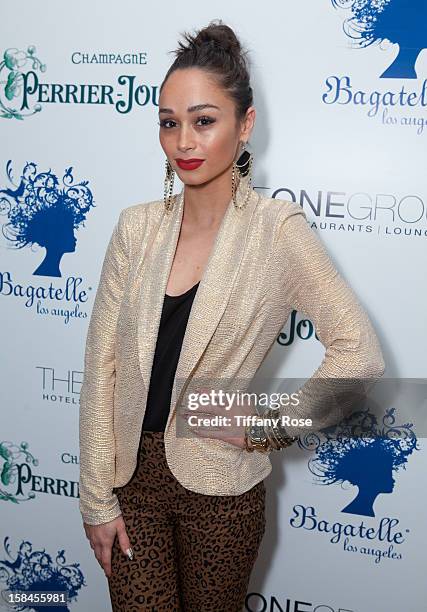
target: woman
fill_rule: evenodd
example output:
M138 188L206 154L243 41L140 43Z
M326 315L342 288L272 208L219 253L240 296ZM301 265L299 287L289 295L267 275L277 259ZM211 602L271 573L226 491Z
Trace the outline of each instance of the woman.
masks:
M320 393L313 380L374 380L384 372L382 353L370 320L349 286L340 277L298 204L259 195L251 187L252 156L243 150L252 132L255 116L246 58L232 29L220 23L212 23L181 45L162 85L159 98L160 141L166 156L165 199L132 206L121 212L106 253L87 338L80 415L80 506L86 535L108 579L113 610L241 611L265 526L265 477L271 472L270 451L286 447L308 428L294 425L286 428L267 420L261 423L234 419L231 428L222 421L216 425L195 424L189 417L197 412L183 397L221 386L236 391L238 382L246 388L294 308L308 315L327 351L320 367L298 393L299 405L286 408L287 415L312 418L313 427L336 423L345 411L336 387ZM217 405L211 396L198 412L205 417L230 415L253 416L258 412L246 402ZM175 171L185 185L178 196L172 195Z

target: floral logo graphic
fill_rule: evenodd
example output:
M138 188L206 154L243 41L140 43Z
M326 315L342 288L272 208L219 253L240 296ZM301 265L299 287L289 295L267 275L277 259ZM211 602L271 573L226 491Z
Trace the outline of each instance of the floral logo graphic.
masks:
M367 516L375 516L373 505L379 493L392 493L395 483L392 473L407 463L408 457L414 450L420 450L417 446L417 439L413 430L413 422L399 426L395 424L395 408L386 409L382 422L382 427L378 426L377 418L367 409L355 412L335 426L322 430L327 440L322 442L319 434L309 434L298 442L300 447L315 451L315 456L309 460L309 469L315 477L315 484L328 485L347 482L359 488L357 495L341 512Z
M37 244L46 249L45 258L32 274L56 277L61 277L60 264L63 254L75 251L76 239L74 232L85 221L87 212L94 206L92 193L88 186L88 181L74 182L72 167L66 169L61 186L57 177L50 169L45 172L37 172L37 165L33 162L26 162L18 184L14 182L12 175L11 160L6 165L7 176L14 188L0 189L0 215L7 216L8 220L2 227L3 234L13 248L19 249L29 245Z
M7 501L11 501L16 504L20 501L26 501L35 498L35 493L31 491L27 497L17 496L3 489L3 486L6 487L16 482L19 470L19 465L18 461L23 459L27 464L38 465L38 461L28 450L28 442L23 442L18 446L10 442L4 441L0 443L0 455L4 461L0 475L1 486L0 491L0 500Z
M363 48L375 43L379 44L385 40L399 45L399 51L397 56L388 68L381 74L380 78L399 78L416 79L415 63L421 51L427 47L427 32L425 26L427 19L427 2L423 0L413 0L409 2L405 0L331 0L335 8L342 8L351 10L352 16L346 19L343 24L344 33L353 41L355 48Z
M23 118L34 114L41 111L42 109L41 104L36 104L33 109L25 113L22 112L21 103L19 103L19 109L13 108L13 102L20 101L26 75L22 68L29 66L35 71L46 72L46 66L35 56L36 48L30 45L26 51L22 51L16 48L10 48L6 49L3 55L3 60L0 64L0 85L5 86L0 89L0 117L8 119L16 119L23 120Z
M9 538L4 538L4 547L9 559L0 559L0 582L7 584L2 593L2 599L7 602L7 595L18 591L23 592L46 591L58 591L66 593L68 602L76 601L78 593L82 586L87 586L79 563L66 564L64 550L59 550L54 561L45 549L33 551L32 544L28 541L22 541L16 556L12 557L10 550ZM42 612L46 609L46 605L38 605L32 601L27 603L16 603L12 607L9 603L9 609L20 611L29 609ZM56 610L64 612L70 611L68 605L49 605L49 610Z

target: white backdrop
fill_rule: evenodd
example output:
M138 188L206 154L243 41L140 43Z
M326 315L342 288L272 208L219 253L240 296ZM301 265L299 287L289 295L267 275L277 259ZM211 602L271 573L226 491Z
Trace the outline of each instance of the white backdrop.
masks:
M426 379L425 358L427 294L423 285L427 235L425 166L427 53L420 52L415 66L401 64L395 77L380 77L398 55L399 45L388 42L357 48L343 28L344 20L356 14L329 1L248 3L217 0L214 10L199 2L165 3L152 8L127 0L116 5L76 0L70 8L42 0L37 5L23 4L18 24L13 8L4 9L0 24L2 60L0 74L0 223L0 298L2 337L2 369L1 502L0 590L31 587L38 578L46 589L68 590L72 610L110 611L106 579L86 541L78 508L78 409L86 331L107 242L122 207L163 197L164 155L158 140L157 110L158 90L181 32L201 27L217 17L233 27L251 54L257 120L250 143L254 154L254 187L264 194L300 203L327 247L339 271L353 287L370 316L383 346L387 366L386 379ZM424 567L427 541L424 516L426 455L420 432L416 452L396 451L393 490L386 493L378 487L373 516L342 511L358 494L354 484L317 486L307 464L316 451L298 446L273 456L273 472L267 480L268 506L267 528L245 604L248 611L325 612L413 612L421 610L427 595ZM284 377L309 377L325 353L309 324L296 314L296 325L289 320L262 369ZM32 221L33 207L48 208L50 196L61 192L67 208L77 192L86 214L57 218L55 225L39 227ZM395 400L396 424L403 425L399 412L405 400ZM390 106L402 89L413 97L410 105L403 96ZM12 248L19 229L23 248ZM38 237L47 247L27 244ZM386 11L394 2L376 3ZM369 538L360 527L373 528ZM339 526L346 531L333 540ZM397 25L398 14L388 20Z

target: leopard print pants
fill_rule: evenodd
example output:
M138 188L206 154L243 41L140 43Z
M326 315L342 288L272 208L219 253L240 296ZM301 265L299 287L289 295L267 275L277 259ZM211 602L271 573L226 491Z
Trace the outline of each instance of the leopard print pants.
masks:
M137 467L130 481L124 486L114 490L118 497L128 536L135 556L131 562L121 550L116 536L112 551L111 576L107 579L113 612L242 612L249 580L265 530L265 485L263 480L242 495L214 496L197 493L183 487L170 471L165 457L163 432L142 431Z

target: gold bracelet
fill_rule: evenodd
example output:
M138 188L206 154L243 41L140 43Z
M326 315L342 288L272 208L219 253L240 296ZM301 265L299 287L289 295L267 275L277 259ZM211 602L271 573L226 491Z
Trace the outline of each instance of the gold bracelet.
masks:
M249 452L253 452L254 450L255 449L251 446L250 445L249 431L249 427L247 424L245 427L244 444L245 442L245 450Z
M282 449L287 447L293 444L298 438L298 436L291 436L287 435L283 427L280 429L278 425L274 425L271 421L271 433L275 441L278 446L278 449ZM269 408L263 413L269 415L267 416L271 418L272 412L277 412L277 409ZM285 435L282 433L285 432Z
M264 421L264 430L269 441L271 448L275 450L279 450L282 448L281 447L277 439L274 434L274 430L271 421L268 423ZM268 411L264 412L263 417L264 419L266 412Z

